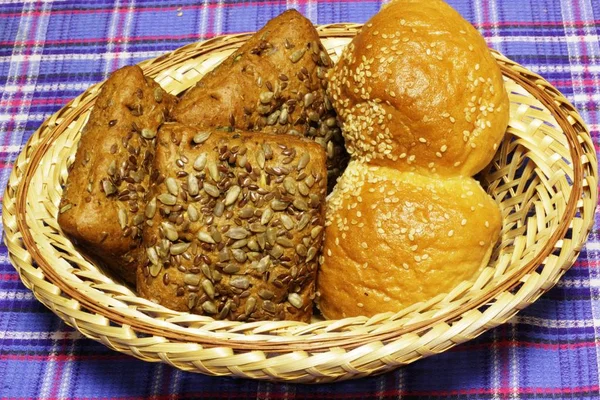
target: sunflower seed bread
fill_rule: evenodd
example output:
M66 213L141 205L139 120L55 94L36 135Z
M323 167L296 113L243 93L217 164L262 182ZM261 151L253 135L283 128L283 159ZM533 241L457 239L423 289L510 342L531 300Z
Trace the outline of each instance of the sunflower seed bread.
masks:
M322 243L326 188L326 155L320 146L309 140L286 135L240 132L232 133L214 130L200 130L175 123L165 123L159 131L150 200L146 209L149 226L145 229L143 243L148 259L138 271L137 288L142 296L172 309L207 315L215 318L243 321L272 320L293 320L308 321L312 314L318 252Z
M328 181L331 189L347 163L348 157L332 105L326 94L327 84L326 73L333 64L312 23L295 10L289 10L271 20L236 51L212 71L208 73L192 88L184 94L173 112L174 120L192 126L202 128L218 128L232 131L236 129L280 134L284 133L312 138L326 149L327 155Z
M97 258L126 281L131 283L135 282L135 271L139 258L138 249L141 239L147 191L149 184L149 174L153 159L157 129L167 117L176 99L167 93L153 80L144 76L141 69L136 66L128 66L115 71L103 85L82 135L77 152L68 177L59 208L58 222L63 231L87 253Z

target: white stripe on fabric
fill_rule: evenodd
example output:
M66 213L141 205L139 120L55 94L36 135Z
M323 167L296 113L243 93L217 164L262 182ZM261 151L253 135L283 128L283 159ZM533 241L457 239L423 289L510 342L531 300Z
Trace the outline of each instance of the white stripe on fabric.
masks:
M28 291L8 291L0 290L0 300L8 300L15 301L13 300L24 301L30 301L34 299L32 292Z
M314 0L308 0L306 3L306 17L314 23L312 24L318 24L317 5Z
M295 0L286 0L286 9L294 9L298 10L298 2Z
M155 365L154 370L152 375L153 379L153 383L151 389L151 395L148 397L151 399L155 399L159 397L162 393L161 392L162 382L164 378L164 371L167 366L161 363Z
M135 0L131 0L125 18L125 22L123 31L122 35L123 39L121 42L121 47L119 53L129 54L128 50L131 32L133 23L132 23L135 12ZM124 57L117 57L119 68L129 64L129 59Z
M524 324L538 327L560 329L579 328L600 327L600 319L575 320L553 319L547 319L522 315L518 315L510 319L510 323L515 324Z
M170 397L170 399L174 400L178 398L180 393L181 379L183 372L179 369L174 369L174 372L173 372L171 385L169 389Z
M105 53L114 54L115 44L115 39L117 32L120 16L119 9L121 5L120 0L116 0L114 4L113 11L111 16L110 23L107 36L107 44L106 48ZM104 58L104 68L103 72L105 80L113 70L111 61L115 58Z
M556 287L565 288L600 288L600 278L582 279L575 279L567 278L563 277L556 285Z
M72 373L73 369L76 364L75 362L65 362L62 370L60 376L60 381L58 393L58 399L67 399L69 390L72 387L71 382ZM77 342L74 340L72 340L66 354L69 359L73 359Z
M0 340L8 339L13 340L48 340L46 339L55 340L79 340L86 338L82 334L77 331L65 331L43 332L12 331L0 331Z
M580 43L582 42L597 43L600 38L600 35L590 34L584 35L553 36L494 36L485 38L487 43L512 43L516 42L545 43Z
M112 60L116 58L123 59L140 58L154 58L162 55L166 52L162 50L157 50L155 51L134 51L112 52L107 52L99 54L95 53L69 54L46 54L26 55L4 56L0 56L0 62L21 62L26 60L31 61L63 62L68 61L104 60L108 59Z
M215 34L215 35L219 35L222 33L223 29L223 16L224 2L223 0L219 0L216 9L216 14L214 18L214 23L213 30Z
M209 0L204 0L201 8L199 22L200 20L200 25L198 28L199 35L201 39L205 38L208 31L208 24L209 4Z

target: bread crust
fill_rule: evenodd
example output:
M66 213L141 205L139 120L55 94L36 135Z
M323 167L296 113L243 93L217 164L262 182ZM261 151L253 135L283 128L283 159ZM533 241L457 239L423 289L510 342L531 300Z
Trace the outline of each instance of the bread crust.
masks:
M167 93L153 80L144 76L141 69L136 66L128 66L115 71L103 85L82 135L74 161L70 168L59 209L58 222L62 230L83 250L101 261L129 283L134 283L143 221L143 212L149 181L149 171L154 153L154 141L152 137L175 103L175 98Z
M288 10L270 21L261 29L249 38L242 46L183 95L173 114L176 121L199 128L217 128L287 134L312 138L327 151L329 180L331 189L347 163L348 157L333 107L326 95L327 82L326 73L333 64L312 23L295 10Z
M151 190L151 225L144 230L144 247L150 258L138 272L138 291L142 296L172 309L207 315L220 319L246 321L269 320L290 320L309 321L312 314L317 264L317 252L321 247L323 234L326 186L325 154L319 145L310 140L291 136L243 132L203 131L176 123L166 123L160 128L154 167L155 183Z
M369 166L352 161L328 200L324 248L318 277L319 307L325 318L336 319L359 315L371 316L383 312L396 312L415 303L428 300L442 293L447 293L463 281L473 278L488 261L499 236L501 221L499 208L474 179L467 177L440 179L412 172L403 172L386 167Z
M419 171L423 173L436 173L442 176L471 176L482 170L491 160L504 134L509 116L509 104L500 69L479 32L446 3L440 0L395 0L390 3L363 26L360 32L343 52L340 60L331 71L329 91L341 121L348 151L356 158L375 165L389 166L404 171Z

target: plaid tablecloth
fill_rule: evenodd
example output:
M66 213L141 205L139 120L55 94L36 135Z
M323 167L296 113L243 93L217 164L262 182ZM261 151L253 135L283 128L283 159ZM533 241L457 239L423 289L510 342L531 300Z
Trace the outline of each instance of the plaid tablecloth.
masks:
M599 399L600 331L600 236L596 227L578 261L555 288L510 322L466 344L385 375L348 382L315 386L279 384L203 376L181 372L167 365L146 363L110 350L81 336L40 304L22 284L8 260L6 248L0 244L0 398L12 399L103 398L232 398L289 399L312 398L330 399L405 398L554 398ZM379 9L381 1L282 1L260 0L252 1L182 0L178 2L149 1L20 1L0 0L0 190L4 191L14 159L35 129L48 117L89 86L106 78L111 71L195 41L221 34L255 30L287 8L296 7L315 23L364 22ZM490 45L548 79L577 106L590 127L598 144L600 87L599 0L449 0L453 5L482 32Z

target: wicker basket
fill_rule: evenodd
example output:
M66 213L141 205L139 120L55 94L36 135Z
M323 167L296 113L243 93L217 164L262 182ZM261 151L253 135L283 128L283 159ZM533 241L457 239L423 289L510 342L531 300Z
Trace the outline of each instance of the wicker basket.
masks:
M87 336L115 350L149 361L162 361L186 371L269 380L315 383L355 378L386 371L446 350L506 321L554 285L575 260L590 231L597 202L597 161L590 135L576 110L557 90L539 76L495 53L505 77L511 100L511 119L507 136L482 178L483 184L500 205L503 217L502 238L489 264L474 282L464 282L448 293L396 313L329 321L317 320L310 324L288 321L246 323L214 320L208 317L173 311L139 297L127 287L114 280L78 252L57 226L56 215L68 164L73 161L77 143L100 86L95 85L47 120L31 138L15 163L5 194L3 220L10 258L25 285L32 290L37 298L67 323ZM177 94L189 87L247 39L249 35L232 35L193 44L141 64L145 72L156 79L169 92ZM361 26L344 24L318 27L321 37L335 60Z

